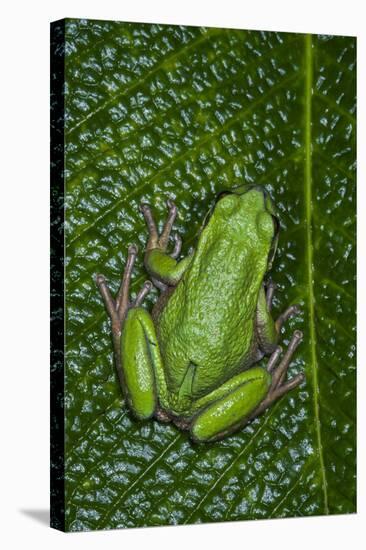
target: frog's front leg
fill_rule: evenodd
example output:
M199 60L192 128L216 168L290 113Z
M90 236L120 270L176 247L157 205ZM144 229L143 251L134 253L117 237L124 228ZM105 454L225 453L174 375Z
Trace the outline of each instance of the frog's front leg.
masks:
M264 411L283 395L300 384L304 380L304 375L300 374L285 382L286 373L293 354L302 339L301 331L295 331L286 353L277 368L275 368L282 350L278 346L269 359L266 369L259 367L254 367L235 376L220 387L197 401L194 405L195 409L199 408L199 412L193 419L190 428L192 439L198 442L216 441L244 426Z
M191 255L178 262L176 259L179 255L181 247L181 241L178 235L175 235L175 247L171 254L167 253L168 242L177 212L177 208L172 200L168 200L167 205L169 210L167 219L160 235L159 235L149 204L141 204L141 210L144 216L149 232L144 261L146 269L150 274L155 285L162 290L166 290L168 286L175 286L179 281L191 260Z
M276 286L271 280L267 284L266 291L263 285L259 292L256 315L256 331L260 350L266 355L272 354L277 344L281 329L285 321L300 311L299 306L295 305L290 306L274 321L271 314L273 296Z
M119 292L115 300L111 295L104 276L98 274L96 280L112 323L112 328L116 366L121 386L130 408L138 419L147 419L157 412L158 397L162 402L167 394L161 357L154 325L149 313L140 306L152 286L151 281L146 281L133 303L129 298L129 290L131 275L138 248L133 245L129 247L128 257Z

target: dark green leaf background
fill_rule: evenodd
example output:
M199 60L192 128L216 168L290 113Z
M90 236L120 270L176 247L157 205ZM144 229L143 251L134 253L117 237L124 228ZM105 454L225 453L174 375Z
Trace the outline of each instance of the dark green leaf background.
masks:
M355 38L343 37L79 20L66 20L66 358L66 482L67 530L79 530L355 512ZM271 275L279 286L275 302L276 314L292 303L302 303L302 315L288 323L282 338L286 344L295 327L304 331L304 340L291 366L291 374L306 370L306 382L246 428L219 443L197 446L174 427L153 421L137 422L126 409L114 369L109 321L94 281L96 272L105 273L113 290L117 290L129 243L136 242L142 251L147 233L137 205L143 200L151 203L160 222L165 218L165 199L173 197L180 209L177 227L184 240L183 254L190 249L203 217L218 191L243 182L263 184L270 189L280 212L282 227L279 250ZM140 253L133 279L134 294L146 278Z

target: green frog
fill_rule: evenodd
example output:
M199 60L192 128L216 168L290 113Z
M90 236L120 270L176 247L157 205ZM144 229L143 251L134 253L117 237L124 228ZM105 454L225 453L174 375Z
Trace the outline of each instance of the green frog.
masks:
M196 249L179 261L182 240L176 234L174 248L169 254L168 246L177 210L175 204L168 199L168 215L162 231L158 231L150 206L142 203L141 208L149 233L144 259L145 268L152 279L144 284L133 302L129 296L129 286L134 263L138 251L135 245L130 246L120 289L115 299L111 295L104 276L97 274L97 282L111 321L117 372L125 396L131 410L138 419L145 420L153 417L164 422L174 422L180 429L188 430L191 438L198 443L216 441L241 428L264 411L283 395L304 381L303 372L287 380L287 370L294 352L302 339L302 333L296 329L284 355L278 341L283 323L298 311L298 306L292 304L274 321L271 310L275 286L271 280L265 282L266 273L270 270L278 242L279 223L272 200L266 190L258 186L241 186L220 195L206 218L206 222L199 235ZM160 295L151 313L142 307L143 300L153 286L160 290ZM257 364L265 356L269 356L266 368Z

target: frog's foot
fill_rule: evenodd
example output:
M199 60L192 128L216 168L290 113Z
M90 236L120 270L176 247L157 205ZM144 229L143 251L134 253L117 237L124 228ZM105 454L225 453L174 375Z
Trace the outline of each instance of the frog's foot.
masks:
M179 257L181 250L182 244L182 240L178 233L175 233L173 237L174 239L174 248L171 254L170 255L173 259L177 259Z
M137 245L130 245L128 249L128 255L126 265L123 273L121 285L115 300L108 287L105 277L101 274L96 275L96 281L104 302L107 311L111 319L113 336L118 342L118 348L122 327L123 322L126 317L128 309L132 307L138 307L151 289L153 284L149 281L146 281L133 302L129 296L131 277L135 260L138 252ZM115 350L118 357L120 352Z
M150 206L147 204L141 204L140 209L144 216L149 232L149 238L146 246L146 250L157 249L161 250L162 252L166 252L171 232L177 213L177 208L172 200L168 199L167 202L168 212L168 216L160 235L159 235L155 221L152 214ZM175 258L179 255L181 247L181 239L176 235L175 237L175 246L173 251L171 257Z
M275 323L278 334L286 320L293 316L301 312L299 305L292 305L286 309L278 318ZM272 308L273 302L274 294L277 288L277 286L270 277L265 285L266 304L268 312L270 312Z
M279 334L283 325L289 318L294 316L300 313L301 311L300 306L296 304L297 305L292 305L287 308L277 319L275 323L277 334Z
M305 377L303 373L297 375L287 381L285 381L288 368L294 353L303 338L302 331L296 330L292 337L289 345L282 359L276 368L282 349L279 345L269 359L267 366L267 371L272 375L272 381L268 392L264 400L260 403L251 416L251 418L254 418L262 413L283 395L298 386L303 381Z
M140 209L144 216L149 232L149 236L146 248L147 253L153 249L157 249L164 253L166 253L167 248L172 229L177 213L177 207L170 198L167 202L168 210L168 217L165 223L161 234L159 235L157 228L150 206L147 204L141 204ZM182 243L180 236L176 233L173 235L174 241L174 247L172 252L167 255L176 260L179 256L181 251ZM165 292L169 286L155 277L151 277L153 283L155 287L164 292Z

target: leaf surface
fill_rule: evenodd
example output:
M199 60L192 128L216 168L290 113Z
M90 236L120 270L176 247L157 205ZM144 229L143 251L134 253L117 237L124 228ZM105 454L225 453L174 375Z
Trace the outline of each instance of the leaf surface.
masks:
M66 519L68 531L355 512L355 38L80 20L66 20L66 125L65 148L66 178L66 394ZM110 325L95 283L95 273L104 272L113 291L117 291L129 244L135 241L143 251L147 233L138 206L141 201L150 202L159 221L165 220L165 199L173 197L180 209L176 227L183 239L183 255L191 247L204 216L218 192L244 182L268 186L280 213L282 232L271 276L279 286L273 309L277 315L291 303L301 303L302 314L288 323L282 337L285 346L295 327L304 331L304 339L291 365L292 376L305 369L306 382L241 431L217 443L197 446L174 427L153 421L137 423L126 408L113 365ZM134 273L132 291L136 293L146 278L140 253Z

